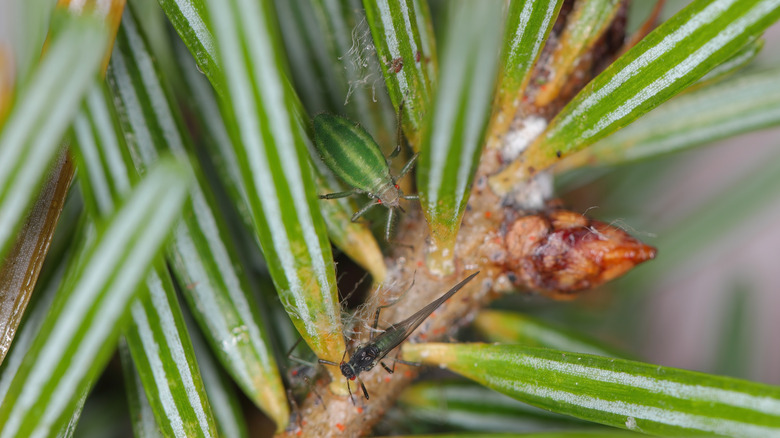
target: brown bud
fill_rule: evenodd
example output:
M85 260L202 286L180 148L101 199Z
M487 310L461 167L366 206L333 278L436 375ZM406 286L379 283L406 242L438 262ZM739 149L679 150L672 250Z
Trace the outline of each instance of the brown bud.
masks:
M639 241L620 229L602 222L592 220L580 214L564 210L554 210L519 218L507 227L506 242L508 254L506 268L516 274L515 286L558 295L567 295L577 291L593 288L624 274L637 264L655 258L656 249Z

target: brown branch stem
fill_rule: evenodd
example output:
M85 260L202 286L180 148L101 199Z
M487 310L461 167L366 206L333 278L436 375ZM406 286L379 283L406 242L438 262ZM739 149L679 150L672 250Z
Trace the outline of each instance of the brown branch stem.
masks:
M414 287L394 305L383 310L381 321L397 322L402 320L432 301L468 274L481 269L481 274L433 313L406 342L421 342L438 340L455 334L456 329L465 325L472 319L474 313L492 299L497 291L511 289L502 264L505 257L505 248L500 231L505 214L496 198L478 175L456 246L456 273L446 278L435 277L426 270L424 260L425 240L428 236L426 223L419 210L407 213L397 240L415 247L395 246L387 260L389 271L385 285L393 285L393 295L402 293L414 278ZM302 428L296 428L279 435L292 437L303 436L361 436L367 434L395 401L401 392L420 372L417 368L398 363L394 374L390 375L380 366L360 375L370 394L370 400L363 399L357 382L351 382L355 400L354 406L348 398L331 393L327 388L328 382L317 382L317 391L323 400L312 394L301 404ZM366 329L361 327L358 339L368 340L369 336ZM380 289L377 294L387 294L386 289ZM370 297L372 302L383 297Z

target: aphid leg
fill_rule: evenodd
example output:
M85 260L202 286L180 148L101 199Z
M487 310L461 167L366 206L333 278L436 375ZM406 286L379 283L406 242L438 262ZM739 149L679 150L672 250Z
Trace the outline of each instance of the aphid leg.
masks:
M347 383L348 391L350 398L351 401L354 407L356 405L353 395L351 391L351 387L349 381L349 379L347 379Z
M374 336L377 331L379 316L382 309L388 308L393 306L399 301L411 290L415 283L416 269L414 272L412 281L408 288L398 297L391 302L387 304L378 306L375 313L374 320L370 334L370 340L369 342L373 341Z
M402 190L399 188L398 190L400 198L402 198L406 200L419 200L419 196L418 194L408 195L404 194ZM402 212L406 212L400 206L398 207L401 208Z
M376 311L375 313L374 320L370 334L369 343L373 341L375 334L377 330L378 322L380 313L383 308L388 307L387 305L383 306L378 306Z
M358 376L357 379L360 385L366 400L370 399L369 398L369 394L364 384L360 378Z
M410 159L404 166L397 177L394 179L398 180L402 179L411 169L414 165L416 160L418 157L419 153L415 153Z
M399 363L410 366L414 366L418 367L422 364L415 362L411 362L400 359L398 357L400 354L400 349L398 349L394 357L390 359L394 362L392 368L389 368L387 365L380 361L381 366L389 373L393 375L396 364Z
M352 222L355 222L368 211L368 210L376 205L380 205L378 200L374 200L362 207L361 209L354 213L351 219Z
M404 101L400 102L397 117L397 124L396 143L397 143L396 147L393 151L387 158L392 159L399 155L402 145L402 117L403 111Z
M334 199L346 197L350 196L354 194L359 193L357 191L353 189L353 190L332 193L319 195L320 200L321 199Z
M387 242L391 242L391 235L394 217L395 215L395 209L391 207L388 211L387 220L385 228L385 238Z
M393 362L392 367L388 367L383 361L380 361L380 365L390 374L394 374L394 371L397 363L399 363L410 366L414 366L418 367L422 365L416 362L412 362L406 361L399 359L399 354L400 356L401 349L397 349L396 352L395 357L390 358Z
M400 363L405 365L419 367L421 366L421 363L417 362L413 362L407 361L401 359L395 358L393 358L394 364L396 363Z
M388 215L386 224L385 229L385 240L389 243L409 248L413 250L415 246L396 241L391 239L393 223L395 218L395 212L396 208L388 208ZM402 210L399 206L398 208Z

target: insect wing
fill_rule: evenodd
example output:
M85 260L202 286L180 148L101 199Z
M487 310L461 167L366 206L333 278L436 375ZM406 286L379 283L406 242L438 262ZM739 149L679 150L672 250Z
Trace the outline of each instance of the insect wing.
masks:
M417 327L432 313L443 303L463 287L477 275L481 271L477 271L469 276L453 287L439 298L429 304L405 320L392 325L383 333L375 339L375 343L381 352L376 361L377 362L386 356L392 350L412 334Z
M341 179L350 186L369 193L376 193L379 188L392 183L388 165L378 145L366 130L348 119L330 114L324 113L318 115L314 118L315 146L327 166Z

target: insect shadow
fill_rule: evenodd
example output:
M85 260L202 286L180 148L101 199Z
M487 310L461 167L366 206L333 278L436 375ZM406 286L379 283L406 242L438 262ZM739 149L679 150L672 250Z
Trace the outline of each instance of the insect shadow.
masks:
M400 153L402 140L401 119L403 108L403 102L399 107L397 129L397 145L393 152L385 158L376 142L364 128L346 118L332 114L322 113L314 117L315 146L323 161L336 176L353 189L321 195L320 199L333 199L346 197L356 194L365 194L372 200L354 213L351 219L354 223L376 205L383 205L389 210L385 228L385 238L389 243L391 234L392 224L397 210L404 212L400 199L413 200L419 199L418 195L404 195L397 182L411 170L419 154L414 154L396 177L391 176L388 161L394 158Z
M347 385L351 402L355 403L349 382L357 379L366 400L370 399L369 394L359 375L363 372L369 371L379 364L390 374L394 373L395 364L399 362L410 365L420 365L415 363L407 362L396 358L391 369L382 360L394 349L410 336L421 323L443 303L475 277L481 271L477 271L465 278L440 297L406 319L390 326L377 336L374 336L378 322L381 309L388 306L380 306L375 313L373 326L368 343L359 346L351 356L348 361L344 361L347 355L346 349L340 364L323 359L318 359L318 362L327 365L338 366L343 376L347 378Z

